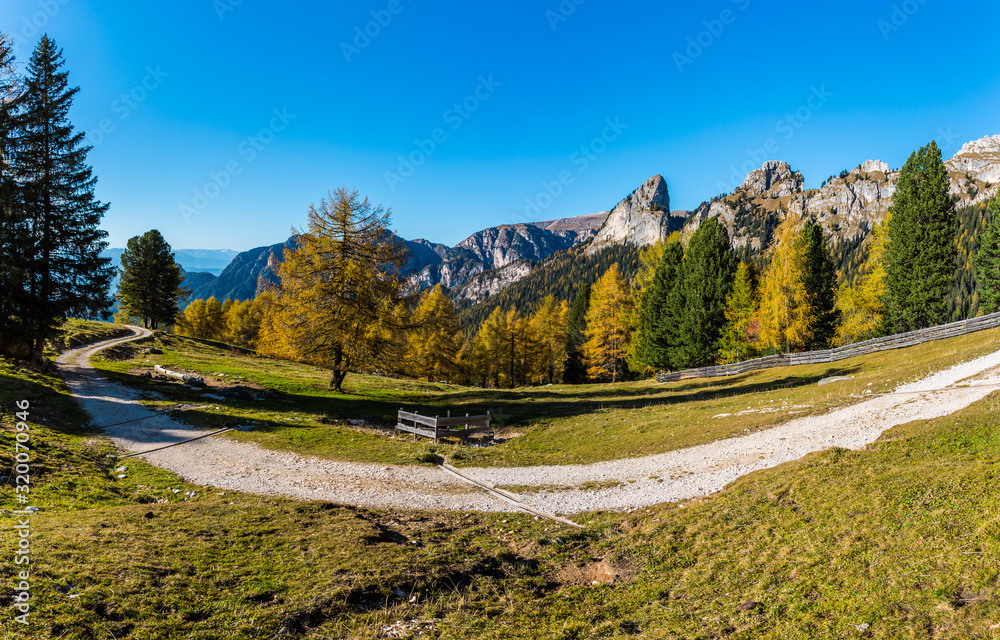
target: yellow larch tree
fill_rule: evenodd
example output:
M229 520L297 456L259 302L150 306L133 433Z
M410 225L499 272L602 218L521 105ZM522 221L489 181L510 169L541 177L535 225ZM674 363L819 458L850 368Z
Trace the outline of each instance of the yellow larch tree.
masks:
M561 380L566 358L567 326L569 307L566 301L557 302L553 295L547 295L541 302L529 323L529 331L535 347L535 357L530 368L533 378L543 383L554 383Z
M832 343L837 346L846 345L876 337L881 334L883 326L884 304L883 300L886 284L885 257L888 239L887 231L889 215L885 219L873 228L867 257L853 286L843 283L837 292L836 307L841 312L841 324L837 327Z
M410 335L407 353L407 365L409 375L431 381L450 381L458 372L458 359L460 330L452 305L439 284L424 293L414 313L412 322L414 328Z
M222 306L213 295L208 300L198 299L191 302L177 318L174 331L178 335L207 340L220 340L224 338L225 326L225 314Z
M587 339L583 347L584 356L588 364L588 375L595 379L610 379L612 383L617 381L625 371L625 363L630 335L629 327L632 299L632 294L620 271L618 264L614 263L595 284L592 290L590 304L586 317L587 324L585 334Z
M401 273L409 257L406 248L389 230L390 212L380 206L373 206L356 191L340 188L309 208L307 231L297 233L297 247L287 249L279 273L282 285L266 306L267 312L261 328L258 349L270 355L295 358L331 370L330 388L341 391L348 372L397 372L402 361L409 318Z
M776 232L777 240L773 248L770 262L761 283L759 308L760 330L759 340L763 348L775 348L789 352L805 344L810 337L814 320L805 283L807 272L807 247L800 232L800 222L789 216L779 226Z

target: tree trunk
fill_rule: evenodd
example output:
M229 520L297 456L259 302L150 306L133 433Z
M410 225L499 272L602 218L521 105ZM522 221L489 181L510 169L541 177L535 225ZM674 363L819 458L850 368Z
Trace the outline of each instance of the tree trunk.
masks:
M30 361L32 366L39 370L44 370L45 366L44 357L44 345L45 339L40 337L36 339L35 344L30 353Z
M339 370L334 370L331 376L331 380L328 387L342 393L343 391L342 386L347 374L347 371Z

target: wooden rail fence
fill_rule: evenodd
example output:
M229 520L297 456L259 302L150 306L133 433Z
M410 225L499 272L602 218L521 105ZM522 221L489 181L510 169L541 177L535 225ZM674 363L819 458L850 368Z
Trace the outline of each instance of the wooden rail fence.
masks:
M832 349L809 352L766 356L738 363L705 367L672 372L661 372L656 375L657 382L670 382L685 379L736 375L752 371L778 367L811 364L828 363L863 355L873 354L882 351L913 346L927 342L959 336L1000 326L1000 312L929 328L865 341Z
M494 433L491 423L491 417L489 411L484 415L451 417L449 411L447 417L433 416L424 416L399 409L395 433L404 432L412 433L415 441L417 435L433 438L436 443L441 438L460 438L465 441L468 437L487 435L492 437ZM463 428L450 428L459 426Z

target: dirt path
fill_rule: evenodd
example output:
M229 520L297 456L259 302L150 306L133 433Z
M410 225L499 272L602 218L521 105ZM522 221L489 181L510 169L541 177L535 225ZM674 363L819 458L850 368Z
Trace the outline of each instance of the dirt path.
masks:
M937 373L883 395L829 413L797 419L760 432L656 455L583 465L462 469L464 473L491 484L566 488L521 494L524 503L546 511L565 514L594 510L621 510L706 495L750 472L777 465L829 447L858 449L877 439L884 430L914 420L939 417L956 412L1000 388L1000 351ZM454 477L432 468L336 462L266 449L220 437L212 437L143 456L150 463L169 470L194 483L231 490L374 507L508 511L512 505L473 488ZM141 406L133 391L108 381L90 366L89 357L103 348L150 335L147 330L135 328L135 335L64 352L56 361L68 386L97 425L104 428L116 445L133 453L205 433ZM606 488L590 491L578 488L585 483L598 483Z

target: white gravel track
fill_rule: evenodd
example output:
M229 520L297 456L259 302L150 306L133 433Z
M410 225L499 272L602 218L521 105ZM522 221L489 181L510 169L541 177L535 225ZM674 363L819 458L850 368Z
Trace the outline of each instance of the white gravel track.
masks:
M542 491L521 496L524 503L544 511L566 514L597 510L622 510L707 495L752 471L772 467L833 446L857 450L877 439L886 429L915 420L935 418L957 412L1000 387L1000 350L897 388L892 394L882 395L828 413L796 419L755 433L656 455L582 465L559 465L510 468L464 468L464 473L495 485L578 487L586 482L617 481L622 485L592 492L576 489ZM148 462L176 473L189 482L229 490L372 507L496 511L515 511L514 506L480 491L443 472L429 467L392 466L332 461L269 450L223 437L211 437L143 456ZM133 391L108 381L90 366L89 357L103 348L150 335L146 329L134 328L134 335L66 351L56 361L70 389L97 426L112 425L104 430L116 445L131 453L205 434L140 405ZM970 382L969 386L955 386L961 381Z

